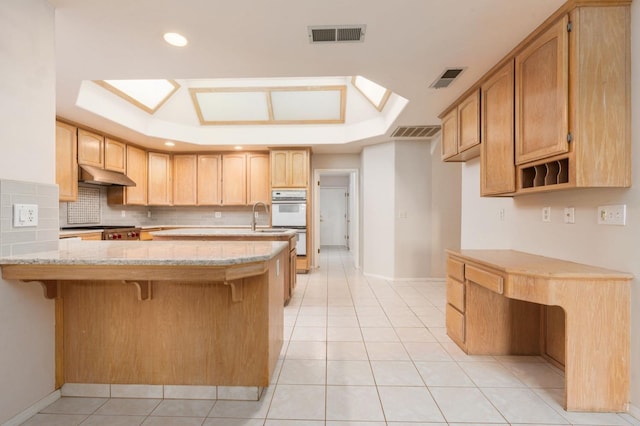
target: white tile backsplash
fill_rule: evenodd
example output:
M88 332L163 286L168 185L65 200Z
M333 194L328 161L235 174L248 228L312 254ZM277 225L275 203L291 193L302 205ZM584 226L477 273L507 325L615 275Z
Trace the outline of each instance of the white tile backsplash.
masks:
M99 206L101 219L100 224L111 225L158 226L165 225L206 226L250 226L252 213L252 206L193 206L189 207L181 206L131 206L111 205L107 204L107 188L94 185L82 185L78 188L86 187L100 190L100 201ZM76 225L68 220L68 211L71 203L59 203L59 216L60 226ZM261 226L269 225L269 217L260 206L257 224ZM222 218L215 218L215 212L221 212Z
M59 232L58 195L58 186L56 185L0 179L0 253L5 256L52 250L57 249ZM34 227L14 228L12 221L13 210L12 206L17 203L34 204L38 205L38 225Z

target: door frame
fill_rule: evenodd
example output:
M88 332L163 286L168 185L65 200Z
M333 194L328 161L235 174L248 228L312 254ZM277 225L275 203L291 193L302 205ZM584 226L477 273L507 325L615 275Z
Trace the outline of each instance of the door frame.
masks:
M318 253L320 249L320 226L319 228L320 204L319 183L321 175L349 175L349 195L353 205L353 209L348 208L348 211L352 225L349 232L350 237L349 246L353 256L354 264L355 269L359 269L360 265L360 202L359 169L315 169L313 175L313 202L312 222L313 226L312 245L312 266L318 268L320 263Z

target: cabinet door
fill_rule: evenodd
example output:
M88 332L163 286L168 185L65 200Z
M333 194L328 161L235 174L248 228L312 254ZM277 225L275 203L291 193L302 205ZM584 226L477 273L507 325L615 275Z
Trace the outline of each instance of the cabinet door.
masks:
M172 189L171 166L171 155L167 154L152 152L148 152L148 205L172 205Z
M77 201L78 185L77 150L77 129L73 126L64 123L58 122L56 124L56 182L59 187L59 201Z
M483 139L481 147L481 195L494 195L514 192L516 188L515 176L514 137L514 65L512 60L483 84L481 89L482 109L482 131Z
M246 177L246 154L224 154L222 158L222 205L247 205Z
M458 153L460 153L479 144L480 144L480 92L477 90L461 102L457 109L458 111L458 126L459 130L458 139Z
M288 168L289 170L288 183L290 187L295 187L306 188L308 183L308 175L309 171L308 160L308 154L306 150L289 151L289 164Z
M568 152L568 137L568 33L567 29L568 17L565 16L523 50L515 59L516 85L516 163L520 164Z
M124 188L124 204L131 205L147 205L147 152L139 148L127 145L126 151L127 151L126 159L127 163L127 175L136 183L136 187L128 187Z
M273 188L288 187L287 178L288 151L271 151L270 155L271 159L271 184Z
M208 155L198 155L197 180L197 205L220 205L222 201L221 188L221 155Z
M173 205L197 205L197 155L173 155Z
M457 154L458 144L458 130L457 109L454 109L442 118L441 126L442 128L442 140L441 144L442 159L445 160Z
M256 202L261 201L270 204L269 164L269 154L253 154L247 154L247 200L248 204L252 204Z
M82 129L78 129L78 164L93 166L103 168L104 164L103 150L104 148L104 140L103 136L93 133L87 131Z
M110 170L122 173L126 173L126 144L107 138L105 139L104 154L104 169Z

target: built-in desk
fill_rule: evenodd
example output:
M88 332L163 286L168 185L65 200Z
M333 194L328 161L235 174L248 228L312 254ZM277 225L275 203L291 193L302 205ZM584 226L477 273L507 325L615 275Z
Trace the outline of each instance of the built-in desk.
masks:
M629 386L630 294L631 274L509 250L463 250L448 252L446 325L448 334L467 354L500 355L542 355L556 360L565 369L565 408L569 411L590 411L619 412L627 410Z

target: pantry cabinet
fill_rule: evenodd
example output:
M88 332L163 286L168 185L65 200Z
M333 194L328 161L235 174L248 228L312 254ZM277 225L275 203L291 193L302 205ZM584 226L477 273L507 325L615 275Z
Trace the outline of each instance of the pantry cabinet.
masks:
M479 150L481 141L480 124L480 90L475 90L442 117L442 158L446 161L466 161L479 155Z
M222 205L247 205L247 196L246 185L247 181L246 162L246 154L222 154Z
M105 138L104 147L104 169L126 174L126 144L109 138Z
M58 121L56 124L56 182L59 187L59 201L63 202L68 201L76 201L78 193L78 177L77 154L77 130L74 126Z
M222 191L221 186L222 180L221 155L217 154L202 154L197 156L198 165L197 170L197 205L218 205L221 203Z
M184 155L173 155L173 204L177 206L180 205L190 205L192 206L197 204L197 167L198 163L196 154L186 154Z
M172 160L170 154L154 152L148 152L148 205L172 205L173 200L172 175Z
M249 153L247 156L247 203L252 205L256 202L261 201L267 204L270 204L271 197L269 179L269 170L270 158L268 153Z
M481 85L482 112L481 129L483 137L481 148L481 196L508 194L515 192L516 187L516 175L514 159L514 62L510 61Z
M309 155L308 150L301 150L272 150L270 154L271 162L271 186L274 188L306 188L309 180Z

